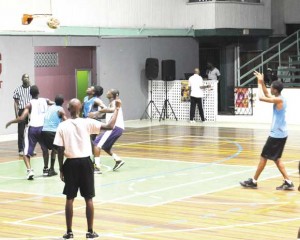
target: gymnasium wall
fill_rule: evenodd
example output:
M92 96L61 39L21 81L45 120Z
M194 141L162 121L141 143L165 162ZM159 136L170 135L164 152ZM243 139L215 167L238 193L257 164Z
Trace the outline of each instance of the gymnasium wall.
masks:
M2 58L1 62L3 66L2 73L0 76L3 82L0 89L0 110L1 114L0 123L0 134L13 134L17 132L17 125L13 125L5 130L5 123L14 118L13 102L12 95L15 88L21 84L21 77L24 72L30 75L32 84L35 84L36 80L34 65L34 55L35 49L39 49L46 46L51 47L57 46L66 47L83 46L96 47L96 56L92 56L95 60L96 64L97 74L95 74L96 82L104 87L105 92L110 88L119 88L123 102L125 120L140 119L147 104L148 91L147 93L147 83L145 75L145 62L148 57L158 58L160 62L164 59L174 59L176 62L176 79L183 78L185 72L191 72L195 66L198 66L199 57L198 54L198 41L192 38L169 37L157 38L109 38L87 37L58 37L41 36L37 37L15 36L0 36L0 51ZM39 75L39 78L48 77L46 72L44 76ZM61 85L57 84L55 88L60 89ZM160 68L159 78L161 77L161 70ZM68 61L74 61L73 57ZM48 89L43 87L42 85L40 89ZM72 84L68 87L73 88ZM105 100L105 93L103 97Z

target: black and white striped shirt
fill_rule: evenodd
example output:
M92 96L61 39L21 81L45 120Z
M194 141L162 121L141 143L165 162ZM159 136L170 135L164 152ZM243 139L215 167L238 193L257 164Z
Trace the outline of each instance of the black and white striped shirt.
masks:
M13 98L17 100L18 100L18 109L24 109L26 105L30 102L31 98L30 91L30 86L26 88L25 89L22 85L18 87L17 87L14 92L13 94Z

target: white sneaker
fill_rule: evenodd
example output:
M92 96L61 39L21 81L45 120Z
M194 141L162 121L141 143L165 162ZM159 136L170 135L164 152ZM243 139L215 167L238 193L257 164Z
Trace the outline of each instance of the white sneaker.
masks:
M195 120L191 120L190 123L196 123L196 121Z
M34 173L33 169L27 169L27 180L33 180L34 178Z

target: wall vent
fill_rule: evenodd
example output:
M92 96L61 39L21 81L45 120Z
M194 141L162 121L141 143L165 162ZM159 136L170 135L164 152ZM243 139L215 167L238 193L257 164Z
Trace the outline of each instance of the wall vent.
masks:
M34 66L37 67L54 67L58 66L58 53L52 52L37 52L39 53L34 53Z

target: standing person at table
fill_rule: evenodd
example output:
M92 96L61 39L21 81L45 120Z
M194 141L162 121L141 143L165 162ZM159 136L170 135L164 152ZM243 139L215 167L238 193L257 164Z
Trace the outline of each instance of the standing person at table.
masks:
M97 136L93 142L94 146L95 162L95 173L101 174L100 166L101 160L100 161L101 148L108 154L114 158L115 164L112 171L115 171L124 165L125 161L124 161L116 154L112 152L112 148L116 141L120 138L123 133L125 127L124 125L124 121L122 108L120 108L116 122L115 126L114 126L113 130L106 131ZM97 112L91 113L90 112L89 117L96 118L99 113L101 114L106 113L106 123L110 120L112 114L116 108L116 101L119 97L119 91L115 89L110 89L107 93L107 97L109 100L109 107L101 109Z
M30 82L29 75L27 74L23 74L22 77L22 85L21 85L15 89L13 95L14 103L15 117L21 116L26 106L29 102L31 100L30 89ZM18 151L20 156L23 156L24 144L24 132L25 128L28 123L28 118L27 118L22 121L18 123Z
M207 74L208 80L219 80L220 76L221 76L220 72L212 63L208 62L207 65Z
M195 123L194 117L195 117L196 104L198 107L198 108L201 120L202 120L203 123L205 120L202 103L202 100L204 96L204 92L203 89L211 86L204 86L203 80L201 76L199 75L200 71L199 68L195 68L194 71L194 75L193 75L189 78L188 82L190 97L190 121L191 123Z
M271 87L271 95L268 91L264 83L264 75L260 73L256 72L253 74L257 77L258 83L259 93L259 100L265 102L273 104L273 116L270 133L268 138L262 150L260 160L255 173L254 177L239 183L246 188L257 188L257 181L260 175L264 169L266 165L268 159L273 160L283 177L283 184L276 188L276 190L294 190L294 183L290 180L281 158L286 142L288 136L286 119L285 119L287 104L286 100L281 94L283 87L283 83L279 81L272 82Z
M220 77L221 75L219 69L215 67L212 63L208 62L207 65L207 72L206 72L208 80L215 80L219 81L217 83L218 101L218 110L222 109L221 108L221 88Z
M69 239L74 238L72 230L73 208L73 203L79 189L82 197L84 197L86 204L87 231L86 238L96 239L100 236L93 230L94 212L93 197L95 196L94 177L94 168L93 163L90 157L92 154L92 148L90 142L90 135L99 133L101 129L112 129L115 124L118 113L121 106L121 100L116 100L116 108L110 121L106 124L100 122L90 118L80 118L80 114L82 107L81 102L77 99L72 99L69 103L68 109L70 113L71 118L61 123L58 127L54 141L54 144L58 146L58 157L60 169L60 174L61 180L65 182L65 186L63 192L66 196L65 213L67 231L63 237L63 239ZM63 155L67 158L63 164Z
M30 93L32 97L30 101L26 106L21 116L15 119L10 121L6 124L6 128L13 123L18 123L24 121L27 117L31 118L25 130L25 138L24 153L23 157L25 164L27 168L27 180L33 180L34 176L34 172L31 166L30 159L33 155L36 144L39 143L41 147L43 153L44 165L43 174L45 177L48 173L48 166L49 156L47 147L45 145L41 134L44 122L44 119L48 106L54 103L48 99L43 98L39 98L39 90L37 86L33 85L30 89Z
M62 106L64 102L64 97L60 94L55 97L55 104L48 108L44 119L44 123L42 131L42 135L45 144L48 149L51 150L50 158L51 160L50 164L50 168L48 170L47 176L52 176L57 175L57 173L54 168L56 155L57 151L53 143L58 125L63 121L67 119L65 112Z

